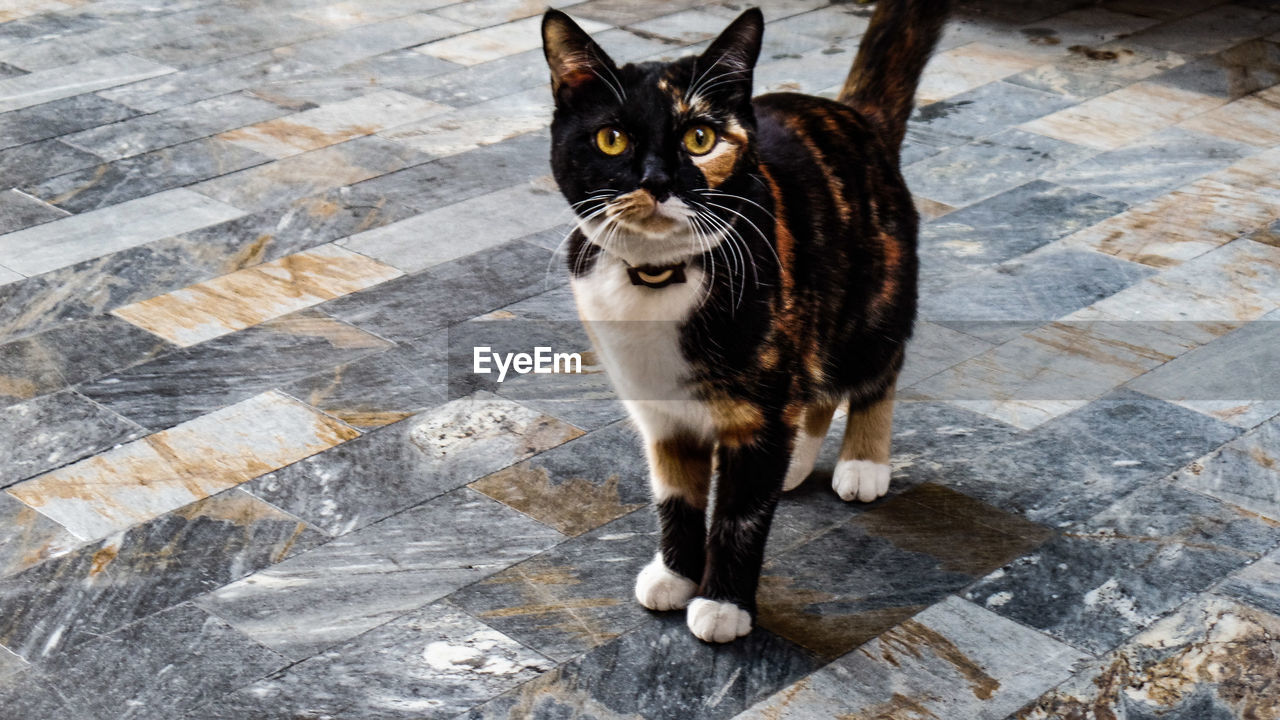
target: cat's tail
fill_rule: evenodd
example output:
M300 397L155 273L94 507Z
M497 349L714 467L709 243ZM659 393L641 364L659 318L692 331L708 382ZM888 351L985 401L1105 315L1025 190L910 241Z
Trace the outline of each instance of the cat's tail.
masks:
M950 0L879 0L850 72L839 95L838 100L879 121L894 149L900 147L913 106L915 93L922 73L939 38L949 10Z

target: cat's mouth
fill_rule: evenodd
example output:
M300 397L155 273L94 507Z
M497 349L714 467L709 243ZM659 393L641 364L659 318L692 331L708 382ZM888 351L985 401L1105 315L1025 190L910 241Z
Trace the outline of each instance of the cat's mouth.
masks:
M612 218L624 228L646 233L666 234L683 227L687 224L688 210L684 202L672 197L660 203L649 190L640 189L615 197L609 204L605 216Z

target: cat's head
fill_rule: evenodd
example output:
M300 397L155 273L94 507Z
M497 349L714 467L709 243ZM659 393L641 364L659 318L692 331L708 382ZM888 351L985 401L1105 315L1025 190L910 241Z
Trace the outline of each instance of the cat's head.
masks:
M634 262L648 262L692 254L714 242L720 230L712 206L725 204L724 197L714 195L753 168L755 121L751 104L753 70L760 50L764 19L758 9L750 9L733 21L704 53L667 63L615 64L598 44L565 14L551 9L544 17L542 28L545 55L551 71L555 108L552 130L552 167L559 187L572 205L588 238Z

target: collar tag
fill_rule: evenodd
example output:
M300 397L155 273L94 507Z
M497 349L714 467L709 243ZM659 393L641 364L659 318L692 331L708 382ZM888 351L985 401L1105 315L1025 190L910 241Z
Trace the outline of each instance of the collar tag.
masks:
M641 285L653 288L661 288L671 284L687 282L684 270L686 264L682 262L674 265L660 266L649 265L634 267L628 265L627 269L632 285Z

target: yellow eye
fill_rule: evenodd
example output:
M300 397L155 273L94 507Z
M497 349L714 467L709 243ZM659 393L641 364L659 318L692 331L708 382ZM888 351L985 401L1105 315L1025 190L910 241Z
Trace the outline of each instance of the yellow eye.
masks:
M698 125L687 130L683 138L684 147L693 155L703 155L709 152L717 142L716 134L711 128L705 125Z
M611 156L617 156L624 152L627 148L629 144L629 139L626 134L614 127L606 127L599 130L596 135L596 143L599 150L605 154Z

